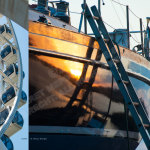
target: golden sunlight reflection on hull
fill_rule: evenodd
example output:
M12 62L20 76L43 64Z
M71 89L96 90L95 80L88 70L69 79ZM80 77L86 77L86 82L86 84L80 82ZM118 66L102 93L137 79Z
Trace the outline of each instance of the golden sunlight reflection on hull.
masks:
M80 78L82 72L79 70L70 69L72 76L73 74L76 78Z
M80 77L82 73L83 67L84 65L80 63L67 60L59 59L51 57L39 55L36 55L37 58L41 61L49 65L54 67L56 71L58 69L66 73L69 76L66 78L69 78L74 81L75 85L76 84ZM106 86L110 87L111 85L111 80L112 76L110 72L110 71L100 68L99 68L94 82L93 85L93 87L97 87L101 86L105 87ZM85 79L85 82L88 82L91 74L91 72L93 68L92 66L89 66L87 72ZM114 89L117 89L117 85L115 83L114 85Z
M53 66L53 67L61 70L71 75L75 78L79 79L79 78L81 75L83 67L83 64L76 62L66 60L58 59L50 57L44 56L40 55L42 56L37 56L37 58L46 63Z

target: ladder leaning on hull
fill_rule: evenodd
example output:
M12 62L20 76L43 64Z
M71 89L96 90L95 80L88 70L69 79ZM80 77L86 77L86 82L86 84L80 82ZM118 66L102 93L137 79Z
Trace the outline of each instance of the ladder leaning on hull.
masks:
M78 109L79 107L80 109L85 102L88 97L89 93L91 92L93 83L94 83L98 68L98 66L96 65L94 65L92 70L91 73L90 77L88 82L85 82L86 75L88 70L89 63L86 63L83 68L83 70L81 76L79 80L72 96L70 99L69 103L67 104L66 109L70 108L73 104L74 102L79 101L79 105ZM94 60L99 61L100 61L102 56L102 51L99 49L97 50L96 59ZM86 58L89 59L91 58L93 50L93 48L89 48L86 55ZM78 101L78 96L80 93L80 92L84 87L84 85L86 85L85 88L85 92L83 94L82 98L79 100Z
M87 5L82 5L82 8L85 9L85 14L88 21L94 34L96 39L107 62L119 88L124 98L125 102L128 107L140 133L148 149L149 150L150 150L150 122L146 113L137 95L124 67L117 52L104 24L102 20L96 7L96 6L91 7L92 12L94 16L93 17ZM96 22L98 23L98 27L97 27ZM93 21L95 20L97 22ZM102 36L103 34L103 38ZM105 38L105 42L104 41Z

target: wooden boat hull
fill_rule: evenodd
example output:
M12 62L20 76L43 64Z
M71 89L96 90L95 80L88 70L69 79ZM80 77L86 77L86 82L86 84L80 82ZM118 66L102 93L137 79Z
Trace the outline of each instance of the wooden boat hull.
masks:
M51 126L60 127L66 126L69 127L88 127L88 129L104 129L98 136L109 137L119 137L123 138L127 137L126 130L126 123L124 105L124 101L115 81L113 85L112 84L113 77L109 69L99 68L92 89L86 102L80 111L77 109L78 101L74 102L73 107L66 111L65 107L70 99L81 75L84 64L43 55L39 55L32 53L30 56L30 121L30 127L36 126L40 127L41 131L37 130L37 131L30 130L32 138L36 136L35 132L43 133L42 128L46 126L53 127ZM29 24L29 42L30 48L44 49L44 50L73 55L73 56L86 57L88 51L93 51L91 58L95 60L96 52L100 49L96 40L88 36L57 27L30 21ZM120 47L120 52L122 61L127 71L131 73L130 78L140 99L148 114L150 117L150 62L141 56L125 48ZM140 137L135 124L130 114L128 115L129 128L129 137L138 143ZM86 76L86 81L88 81L92 66L89 66L87 75ZM65 134L66 130L60 128L60 133ZM84 89L84 87L78 98L81 99ZM105 58L102 56L101 62L106 63ZM51 134L58 134L59 132L55 132ZM51 131L48 134L50 139ZM68 134L73 134L71 130ZM32 145L35 142L31 142Z

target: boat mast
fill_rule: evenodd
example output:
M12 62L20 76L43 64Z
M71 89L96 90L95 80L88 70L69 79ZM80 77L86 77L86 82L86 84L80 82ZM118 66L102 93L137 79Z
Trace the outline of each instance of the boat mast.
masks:
M101 0L98 0L98 10L101 17Z
M142 18L140 18L140 29L141 41L142 54L142 56L144 56L144 52L143 39L143 34L142 30L143 32L142 25Z
M130 37L129 24L129 6L127 4L126 8L127 22L127 38L128 42L127 40L129 50L130 48Z
M145 34L144 43L144 50L146 59L150 61L150 26L149 28L150 17L145 18L147 19L147 25Z
M87 22L86 15L84 15L84 31L86 35L87 33ZM86 10L86 0L83 1L85 2L83 2L85 7L84 7Z

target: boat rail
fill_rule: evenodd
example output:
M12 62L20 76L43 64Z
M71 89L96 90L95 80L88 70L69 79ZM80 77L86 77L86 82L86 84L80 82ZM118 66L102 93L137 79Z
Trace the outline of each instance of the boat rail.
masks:
M69 60L77 62L84 63L84 64L87 63L90 65L95 66L93 65L97 65L97 66L107 70L110 70L109 66L105 63L91 59L89 59L85 58L72 55L58 52L56 52L53 50L47 50L41 49L30 47L29 46L29 51L32 55L32 53L38 55L42 55L46 56L53 57L61 59ZM129 76L137 78L137 79L142 81L149 85L150 85L150 79L147 78L140 74L134 73L136 72L132 72L128 70L127 71L127 72Z

